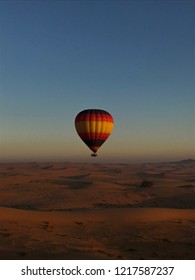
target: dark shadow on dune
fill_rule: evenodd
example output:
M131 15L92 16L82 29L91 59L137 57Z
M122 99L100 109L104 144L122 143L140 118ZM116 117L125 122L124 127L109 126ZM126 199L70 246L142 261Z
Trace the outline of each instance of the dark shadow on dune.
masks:
M176 194L166 197L157 197L150 199L148 199L139 203L134 204L133 207L156 207L165 208L184 209L195 209L195 194L190 192L191 193Z
M165 177L165 173L159 173L155 174L143 172L138 172L137 175L138 177L143 179L148 178L164 178Z
M116 208L114 209L119 208L132 208L133 206L133 204L132 203L122 204L102 203L97 203L93 204L94 208L99 209L105 209Z
M97 169L97 171L105 173L109 173L107 174L111 173L115 173L119 174L123 172L120 168L108 168L106 165L105 168L101 166L101 167Z
M50 170L58 171L59 170L64 170L68 168L66 167L54 167Z
M128 182L130 183L126 182L128 183L124 182L126 183L120 182L112 182L117 185L127 187L123 190L129 190L131 188L132 189L133 188L137 188L139 184L136 182Z
M0 173L0 177L4 177L15 176L22 176L20 175L24 176L24 174L22 173L8 173L2 172L4 173Z
M187 180L185 181L187 182L195 182L195 179L189 179Z
M27 210L33 211L37 211L40 209L37 207L35 207L31 204L21 204L23 203L19 204L21 203L11 204L9 202L9 205L3 204L0 205L0 207L5 207L14 209Z
M50 165L46 166L40 168L44 170L49 170L54 171L63 170L67 169L67 167L63 167L62 165L62 167L58 167L53 165Z
M190 189L191 189L195 187L194 185L188 184L186 185L177 186L179 187L177 188Z
M140 202L133 201L129 203L120 204L114 203L101 203L103 202L93 204L94 208L100 209L117 208L143 208L147 207L152 208L163 208L184 209L195 209L195 193L192 192L190 187L188 193L176 194L170 196L164 197L158 197L154 195L156 194L150 194L150 198Z
M3 173L0 173L0 177L10 176L9 175L9 173L5 172L1 172Z
M70 179L77 180L81 180L85 178L91 174L89 173L86 174L73 176L61 176L60 178Z
M14 170L15 168L11 166L6 168L8 169L6 170Z
M85 212L89 211L89 208L79 207L81 208L77 207L78 208L73 207L75 208L61 208L55 209L57 208L53 209L55 208L49 209L46 211L53 212L76 212L80 211Z
M72 189L74 190L78 190L81 189L86 188L92 185L94 183L91 181L81 181L67 180L59 179L51 182L54 184L65 186L67 186Z
M53 165L47 165L40 168L44 170L51 169L53 168Z

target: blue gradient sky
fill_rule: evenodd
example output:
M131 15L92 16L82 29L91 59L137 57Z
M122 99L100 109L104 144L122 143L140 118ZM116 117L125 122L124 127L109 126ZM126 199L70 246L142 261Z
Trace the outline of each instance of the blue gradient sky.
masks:
M30 160L43 160L116 161L128 161L132 162L172 160L195 157L194 143L195 139L194 64L195 59L194 52L194 1L81 1L9 1L0 1L0 116L0 161ZM74 120L77 113L85 108L100 108L109 111L114 117L115 125L112 135L100 149L98 158L90 159L90 152L75 133Z

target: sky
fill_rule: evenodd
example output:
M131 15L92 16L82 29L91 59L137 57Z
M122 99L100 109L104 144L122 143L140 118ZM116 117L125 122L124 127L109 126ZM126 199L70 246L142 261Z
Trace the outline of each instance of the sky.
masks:
M195 26L194 9L194 1L149 0L141 1L106 0L38 1L0 0L0 161L70 161L111 162L145 162L172 161L187 158L194 158L195 154L195 41L194 30ZM79 112L87 108L107 110L113 117L115 124L111 135L98 152L98 158L90 158L91 153L75 132L74 119Z

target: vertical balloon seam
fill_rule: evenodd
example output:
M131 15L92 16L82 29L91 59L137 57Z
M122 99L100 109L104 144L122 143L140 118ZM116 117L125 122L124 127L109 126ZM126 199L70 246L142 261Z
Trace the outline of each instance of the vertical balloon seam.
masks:
M91 119L91 111L93 110L85 110L83 111L84 115L85 123L85 128L86 134L84 139L83 139L85 144L91 149L93 140L93 136L92 131L93 131ZM87 139L86 137L87 135Z
M95 109L91 111L91 129L93 133L93 138L91 142L91 149L95 152L97 152L97 149L99 145L98 144L97 138L98 136L98 129L97 131L98 125L98 114L99 110L96 109L95 111Z
M89 120L88 118L89 124L89 129L88 134L89 132L89 138L88 147L91 149L93 141L93 137L92 132L93 131L91 119L92 119L91 116L91 110L88 111Z
M87 136L86 143L89 148L91 147L91 144L93 140L92 129L91 116L91 112L89 109L87 112L86 110L87 118L88 127L87 132Z
M104 121L104 127L102 123L101 134L101 139L100 139L102 142L102 144L106 141L104 140L106 127L108 125L105 124L105 120L107 123L107 117L108 113L106 112L104 112L104 115L102 117L102 121Z
M99 109L97 112L97 117L98 121L96 123L96 130L98 131L98 124L100 127L97 138L96 141L97 139L95 146L96 146L100 147L99 140L101 140L101 136L102 132L101 133L102 129L102 118L103 120L102 115Z
M83 111L86 113L84 113L86 116L86 129L88 136L89 139L85 139L90 141L87 142L91 142L92 140L91 130L90 121L90 112L87 110ZM89 147L89 144L86 145Z

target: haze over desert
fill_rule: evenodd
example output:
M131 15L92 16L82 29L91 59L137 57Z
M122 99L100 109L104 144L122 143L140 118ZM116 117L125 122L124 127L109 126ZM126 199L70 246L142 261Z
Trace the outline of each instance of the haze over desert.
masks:
M47 162L11 163L0 163L0 259L195 259L195 253L195 167L195 160L184 160L179 162L134 164L112 163L94 163Z

